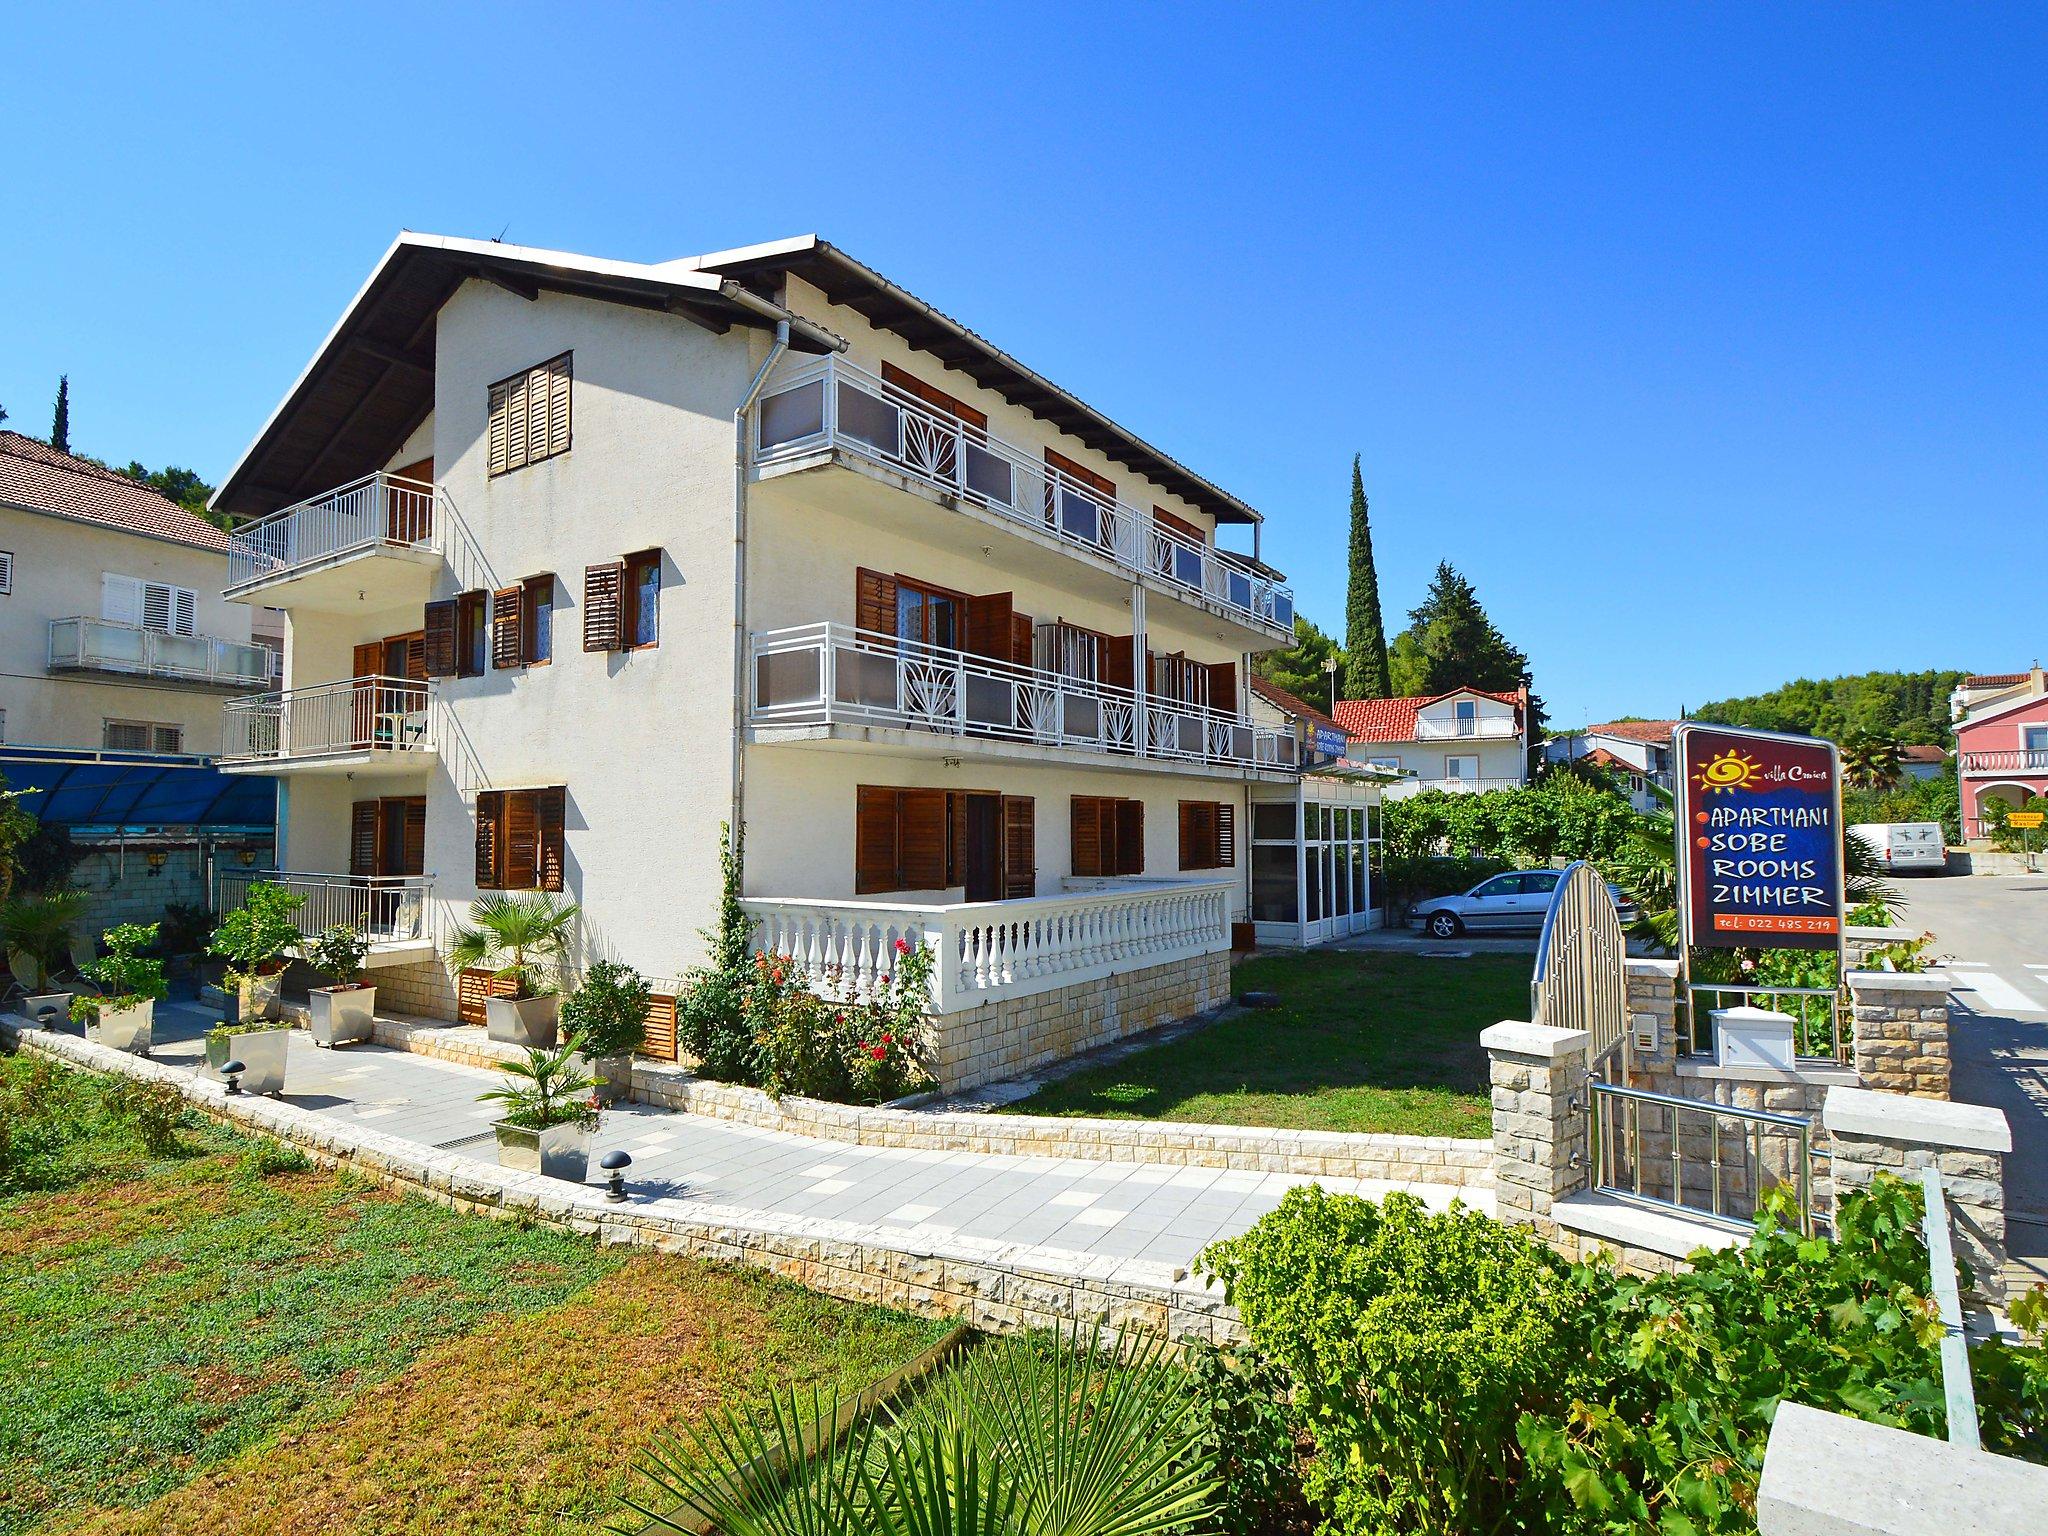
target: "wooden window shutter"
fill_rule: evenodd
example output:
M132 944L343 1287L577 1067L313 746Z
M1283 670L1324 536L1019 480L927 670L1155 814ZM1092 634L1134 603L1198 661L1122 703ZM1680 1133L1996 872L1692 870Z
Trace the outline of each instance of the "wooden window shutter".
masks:
M1181 801L1179 805L1179 866L1181 870L1211 869L1234 863L1234 858L1224 853L1224 827L1234 808L1223 803Z
M1153 515L1155 522L1181 535L1197 546L1205 545L1207 540L1200 528L1191 522L1154 504Z
M1178 807L1178 828L1179 868L1185 870L1200 867L1197 844L1200 834L1197 824L1199 807L1195 802L1181 801Z
M486 968L469 968L460 972L457 979L459 1022L482 1025L487 1019L486 1001L491 997L509 997L517 995L517 978L498 976Z
M427 678L425 638L423 632L415 632L404 637L404 667L403 676L410 681L423 681Z
M501 888L505 883L502 876L502 839L506 794L501 791L483 791L478 794L476 817L475 882L480 889Z
M586 652L618 650L623 646L622 599L624 561L586 567L583 613L583 647Z
M571 439L571 412L572 355L566 353L546 364L547 404L547 435L544 453L550 455L568 451Z
M537 870L539 889L559 893L564 887L566 789L561 787L538 790L533 794L537 827Z
M1115 482L1048 447L1044 451L1044 457L1048 466L1063 472L1077 482L1094 490L1104 499L1113 500L1116 493Z
M1030 616L1022 613L1013 613L1010 658L1013 663L1022 666L1032 666L1034 661L1034 625Z
M492 595L491 628L491 662L495 669L519 668L524 662L523 617L523 588L519 586L496 589Z
M352 675L356 678L376 677L381 672L384 648L379 642L354 645L352 656Z
M1004 796L1002 802L1003 842L1003 891L1007 900L1035 896L1035 803L1032 797Z
M360 876L377 874L377 855L379 844L379 803L374 800L356 802L352 805L350 841L350 874Z
M1237 712L1237 665L1233 661L1209 665L1206 669L1208 677L1209 704L1211 708L1224 714L1234 716Z
M882 364L882 377L885 383L899 389L939 412L977 429L985 430L989 422L986 414L885 360Z
M948 863L948 796L944 790L902 790L899 801L899 890L941 890L952 883Z
M1103 816L1104 800L1090 796L1073 796L1071 802L1071 870L1075 876L1099 876L1110 872L1104 863Z
M1010 660L1012 644L1013 595L1010 591L969 597L965 605L966 616L964 649L973 654L996 660Z
M457 600L450 599L427 603L425 609L423 639L423 658L426 675L431 678L455 676L457 665Z
M507 792L505 797L503 878L506 889L531 890L538 886L538 809L533 792Z
M663 994L651 994L643 1024L643 1042L637 1054L654 1059L675 1061L678 1057L676 998Z
M404 868L398 873L415 876L424 874L424 855L426 820L426 802L424 797L408 797L402 801L403 827L402 852Z
M1107 637L1101 651L1102 684L1131 693L1135 686L1133 659L1136 641L1134 636Z
M500 474L511 468L509 452L509 410L511 393L515 387L523 388L523 382L506 381L491 386L488 393L488 474L494 475Z
M1215 850L1217 867L1228 867L1235 865L1234 805L1225 801L1215 804Z
M896 889L898 863L897 793L894 789L862 785L857 790L855 894L881 893Z
M1141 874L1144 867L1144 804L1135 800L1114 801L1115 815L1117 863L1114 874Z
M865 568L859 568L856 579L856 628L890 636L897 633L897 583L893 576Z

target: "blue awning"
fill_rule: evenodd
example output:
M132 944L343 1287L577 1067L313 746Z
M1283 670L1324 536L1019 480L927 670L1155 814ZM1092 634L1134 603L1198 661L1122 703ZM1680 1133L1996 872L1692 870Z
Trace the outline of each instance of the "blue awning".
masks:
M276 793L274 782L266 777L224 774L207 757L0 746L0 772L9 788L30 791L19 803L38 820L68 826L74 833L133 834L156 830L181 830L271 835L275 827Z

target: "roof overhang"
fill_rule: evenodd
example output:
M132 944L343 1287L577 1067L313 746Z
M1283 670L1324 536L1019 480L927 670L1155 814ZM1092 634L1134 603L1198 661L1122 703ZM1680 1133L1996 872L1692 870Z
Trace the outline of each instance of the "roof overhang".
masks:
M408 231L399 235L212 499L211 506L239 516L260 515L324 490L394 453L432 409L434 381L433 318L462 282L479 278L530 301L546 290L681 316L714 332L789 322L793 349L818 352L841 349L845 342L730 278L668 264L653 265Z
M819 289L831 303L852 309L878 327L889 330L1011 402L1062 429L1100 453L1151 480L1224 523L1249 524L1261 522L1261 514L979 336L816 235L805 236L688 258L664 265L663 271L714 273L739 280L764 297L780 297L782 276L791 274Z

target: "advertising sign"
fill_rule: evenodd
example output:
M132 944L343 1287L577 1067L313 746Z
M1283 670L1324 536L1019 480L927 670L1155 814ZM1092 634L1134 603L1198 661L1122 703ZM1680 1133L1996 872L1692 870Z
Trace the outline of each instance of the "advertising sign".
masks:
M1348 736L1344 731L1318 725L1314 729L1314 749L1319 756L1335 759L1344 757L1348 744Z
M1696 946L1825 949L1839 947L1843 922L1842 834L1837 753L1832 743L1811 738L1687 723L1676 730L1676 769L1680 790L1677 825L1680 913L1686 941Z
M2014 811L2007 815L2007 824L2012 827L2026 829L2040 829L2048 818L2048 813L2038 812Z

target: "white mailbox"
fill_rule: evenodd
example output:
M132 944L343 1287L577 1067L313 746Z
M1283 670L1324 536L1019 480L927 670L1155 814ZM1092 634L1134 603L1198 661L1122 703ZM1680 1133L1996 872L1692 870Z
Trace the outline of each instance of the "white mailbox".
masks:
M1717 1064L1724 1067L1758 1067L1790 1072L1794 1062L1794 1016L1785 1013L1746 1006L1712 1010Z

